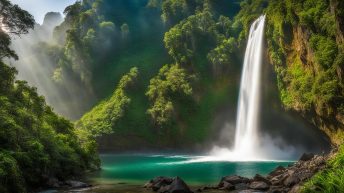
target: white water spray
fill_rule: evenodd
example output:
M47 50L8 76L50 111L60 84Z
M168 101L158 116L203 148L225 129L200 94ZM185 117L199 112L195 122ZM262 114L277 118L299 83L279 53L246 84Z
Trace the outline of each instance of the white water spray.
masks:
M239 97L238 106L237 118L236 125L236 131L234 151L237 152L247 157L252 157L255 153L255 147L257 147L258 143L257 139L259 110L260 106L261 74L263 47L264 28L265 20L265 15L259 17L252 25L250 31L244 60Z
M215 161L252 161L267 160L263 153L259 151L261 145L258 139L258 133L260 101L261 70L262 64L263 46L265 15L258 18L251 26L246 49L242 74L238 105L235 140L235 144L232 149L224 148L215 146L211 152L211 156L207 156L192 160L192 162Z

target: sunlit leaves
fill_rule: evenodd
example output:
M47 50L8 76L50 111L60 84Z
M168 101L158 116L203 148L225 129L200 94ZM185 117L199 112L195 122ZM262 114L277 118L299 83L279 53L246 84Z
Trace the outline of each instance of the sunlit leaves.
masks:
M136 79L138 75L138 68L132 68L129 73L123 76L119 82L116 89L113 94L109 99L105 100L99 104L89 112L83 116L79 122L76 125L79 130L79 134L86 135L93 138L105 134L109 134L116 130L116 124L120 118L124 116L127 107L131 101L131 100L126 93L129 87L133 84Z
M176 64L174 65L166 65L161 68L158 75L152 79L151 78L150 84L146 93L148 97L152 102L152 106L146 111L151 117L155 123L159 125L163 125L170 121L172 117L174 109L172 96L177 95L188 96L192 94L192 89L190 81L193 77L187 74L187 72L182 68Z

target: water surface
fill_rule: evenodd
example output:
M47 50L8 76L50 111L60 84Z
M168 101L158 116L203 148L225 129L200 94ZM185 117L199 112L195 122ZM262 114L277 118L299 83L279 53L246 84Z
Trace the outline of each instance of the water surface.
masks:
M251 161L247 162L207 161L198 161L203 156L192 156L150 155L136 155L122 154L118 155L114 154L104 154L100 156L102 163L102 170L93 174L90 178L93 183L98 184L131 184L142 185L151 179L157 176L169 176L171 177L178 176L185 180L187 184L191 185L210 184L217 184L223 176L236 174L247 177L252 177L256 174L266 175L279 165L286 166L292 163L291 161Z

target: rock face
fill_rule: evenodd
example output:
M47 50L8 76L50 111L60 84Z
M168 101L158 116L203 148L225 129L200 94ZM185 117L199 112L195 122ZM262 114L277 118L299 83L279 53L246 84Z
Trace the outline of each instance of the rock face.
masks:
M148 182L148 183L144 185L144 188L151 189L156 192L161 193L193 193L183 180L178 177L173 178L165 177L156 177Z

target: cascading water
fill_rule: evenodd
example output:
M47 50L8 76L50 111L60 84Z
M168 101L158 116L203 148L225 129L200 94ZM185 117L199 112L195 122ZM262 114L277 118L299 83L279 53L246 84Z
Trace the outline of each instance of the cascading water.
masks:
M242 74L238 105L236 126L235 143L233 149L219 147L215 146L211 152L211 156L208 156L197 159L191 160L191 162L216 161L243 161L266 160L266 158L259 149L261 148L258 139L258 122L260 103L260 92L262 59L263 49L263 43L265 19L265 15L261 15L251 26L246 49Z
M246 156L250 156L254 155L255 151L255 147L257 147L257 141L258 119L260 105L260 91L262 58L265 17L265 15L261 16L252 24L249 35L245 55L243 69L242 73L240 91L239 96L237 117L236 126L236 131L234 151Z

